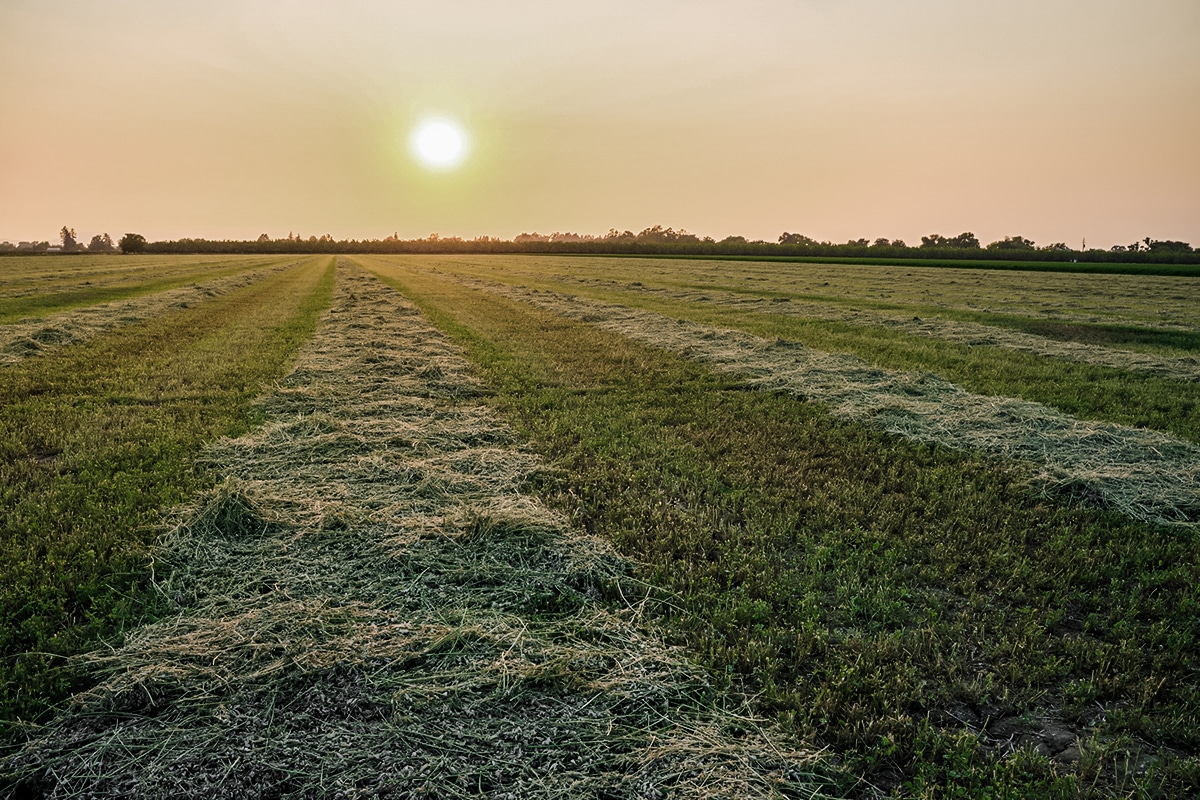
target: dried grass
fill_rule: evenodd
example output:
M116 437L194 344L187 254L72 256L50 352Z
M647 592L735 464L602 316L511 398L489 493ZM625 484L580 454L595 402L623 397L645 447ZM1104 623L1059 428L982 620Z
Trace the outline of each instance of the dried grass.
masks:
M1145 522L1200 528L1200 447L1161 432L1106 423L1080 420L1040 404L1012 398L975 395L933 375L874 368L854 356L817 351L791 341L770 341L742 332L715 328L633 308L546 292L536 292L489 282L465 281L478 288L533 303L565 316L591 323L649 345L673 351L704 362L721 371L746 377L752 385L793 392L826 406L838 416L865 421L906 438L984 453L1030 465L1032 480L1049 492L1074 496Z
M768 724L722 708L706 676L641 622L637 602L619 611L597 601L602 591L619 589L633 599L645 591L629 577L629 566L602 541L579 533L520 489L541 466L535 457L512 446L511 433L471 398L479 389L461 356L393 292L371 278L343 269L335 304L296 369L263 404L269 423L244 438L222 442L209 453L212 464L230 477L163 535L160 589L181 612L132 633L122 647L88 654L82 663L102 679L5 762L5 770L54 797L695 797L813 797L818 756L783 745Z
M0 326L0 364L14 363L62 345L81 342L125 325L133 324L159 316L174 308L183 308L203 302L209 298L229 293L254 283L294 265L289 262L145 295L21 320Z
M1050 339L1042 336L980 323L936 318L917 318L910 314L850 308L822 303L747 296L739 293L716 290L701 291L640 286L593 279L575 279L583 285L613 285L623 291L636 291L654 296L694 303L864 326L876 326L908 334L973 346L990 346L1041 356L1123 370L1184 382L1200 382L1200 359L1193 357L1170 357L1116 347Z

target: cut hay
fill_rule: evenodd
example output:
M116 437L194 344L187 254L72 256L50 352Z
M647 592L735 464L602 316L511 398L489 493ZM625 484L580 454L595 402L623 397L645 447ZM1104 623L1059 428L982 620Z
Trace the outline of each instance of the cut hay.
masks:
M1200 447L1164 433L1108 423L1081 420L1040 404L1013 398L975 395L933 375L874 368L854 356L817 351L792 341L769 341L746 333L707 326L614 304L463 278L471 286L538 305L559 314L596 325L651 346L673 351L747 379L752 385L795 393L826 406L837 416L863 421L907 438L990 455L1028 465L1034 482L1050 492L1073 496L1144 522L1200 528Z
M21 320L0 326L0 364L14 363L62 345L78 343L123 326L148 320L166 313L175 308L182 308L201 303L213 297L229 293L264 279L292 266L296 263L289 262L141 296Z
M159 589L180 612L132 633L122 647L90 653L80 663L101 679L4 762L4 771L51 797L489 797L622 798L815 797L818 756L786 745L772 727L737 710L723 710L708 677L640 621L637 601L646 591L629 577L629 566L604 542L578 532L521 489L542 464L512 444L512 434L472 398L480 390L461 355L393 291L357 271L341 267L334 306L293 372L262 405L268 423L241 439L222 441L208 456L227 481L185 513L162 539ZM601 603L599 597L618 590L631 599L627 609Z
M910 314L854 308L816 302L749 296L743 293L715 290L702 291L640 286L596 279L575 278L582 285L637 292L673 300L761 313L767 313L887 329L964 345L996 347L1039 356L1139 373L1182 382L1200 382L1200 359L1193 357L1168 357L1116 347L1058 340L992 325L932 317L917 318ZM564 283L573 280L564 276Z

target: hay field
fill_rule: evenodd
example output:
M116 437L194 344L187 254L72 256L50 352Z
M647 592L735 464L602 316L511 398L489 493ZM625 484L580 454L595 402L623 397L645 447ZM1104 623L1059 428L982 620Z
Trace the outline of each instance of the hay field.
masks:
M1030 385L1029 353L1013 358L990 346L977 362L948 362L956 369L988 362L1002 384L1022 390L1007 396L969 392L942 377L938 349L901 338L889 358L927 368L918 374L869 360L871 330L847 340L866 353L831 352L780 333L823 329L690 302L651 303L637 287L622 293L534 273L543 259L396 258L360 259L461 341L498 389L495 404L566 471L553 493L560 508L606 534L645 565L642 575L673 593L664 617L710 665L810 742L830 745L876 787L898 796L1123 796L1128 792L1195 792L1200 698L1197 676L1200 546L1197 537L1195 407L1186 403L1190 384L1107 367L1080 373L1070 361L1039 357L1040 385ZM1052 390L1064 395L1096 376L1126 391L1078 416L1020 396ZM1167 431L1104 422L1105 417L1133 416L1146 396L1176 409ZM603 271L603 259L580 259Z
M49 342L0 367L0 712L0 719L29 718L74 688L74 674L65 658L100 637L113 636L153 612L155 601L148 584L153 526L163 509L181 501L211 480L192 463L203 444L217 436L239 430L251 422L250 401L285 370L291 353L302 343L327 297L332 278L332 259L307 259L204 281L199 289L166 290L108 306L64 312L93 322L72 327L60 314L38 321L74 331L76 341ZM244 260L237 259L215 271L246 272ZM23 331L27 324L17 321L9 326Z
M0 367L7 475L25 483L4 497L6 659L1 789L57 796L842 797L1170 797L1200 794L1200 566L1195 282L1182 279L602 258L421 256L218 262L229 273L132 294L96 315L113 322ZM71 535L54 548L39 531L54 523ZM23 324L61 325L68 307Z
M29 791L131 797L387 796L486 797L817 797L817 754L789 746L774 726L716 702L710 677L641 621L644 588L629 576L632 567L601 539L584 535L522 490L544 467L477 398L482 388L457 350L396 293L352 268L342 268L332 306L289 376L259 403L264 423L246 436L216 443L203 458L226 481L182 510L161 543L163 579L155 586L178 610L131 634L121 648L86 654L80 666L103 679L32 736L4 765ZM604 593L625 599L601 603Z

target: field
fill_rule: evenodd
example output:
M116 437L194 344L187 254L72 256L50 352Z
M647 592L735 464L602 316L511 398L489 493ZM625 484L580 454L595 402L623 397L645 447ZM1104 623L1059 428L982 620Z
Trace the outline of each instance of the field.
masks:
M4 737L0 782L17 791L139 796L349 796L794 797L1173 797L1200 793L1200 283L1195 278L738 261L538 256L0 258L0 472L0 644Z

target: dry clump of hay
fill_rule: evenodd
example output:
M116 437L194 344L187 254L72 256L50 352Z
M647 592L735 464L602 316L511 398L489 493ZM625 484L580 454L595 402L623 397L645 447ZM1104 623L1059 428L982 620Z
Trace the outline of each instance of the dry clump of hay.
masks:
M687 302L865 326L878 326L912 335L922 336L970 346L992 346L1035 355L1123 370L1184 382L1200 382L1200 359L1193 357L1169 357L1115 347L1058 340L982 323L935 318L918 318L903 313L847 308L824 303L774 298L755 297L722 290L690 290L653 287L599 279L574 278L581 285L604 286Z
M828 407L835 415L863 421L911 439L988 454L1030 465L1033 481L1048 490L1078 497L1144 522L1200 528L1200 446L1157 431L1079 419L1043 405L1014 398L974 395L935 375L874 368L854 356L821 352L791 341L770 341L740 331L726 330L609 303L479 281L463 281L492 292L533 303L564 316L585 321L652 346L673 351L704 362L721 371L744 377L755 386L792 392Z
M722 707L707 677L642 623L636 603L622 610L597 601L604 591L620 590L635 599L646 590L629 577L629 565L600 539L582 535L520 489L542 465L512 445L512 433L471 398L479 389L459 353L391 290L359 271L342 268L334 306L293 372L263 404L269 423L245 437L220 443L208 456L229 478L165 532L161 550L172 566L157 586L181 611L132 633L122 647L88 654L82 663L101 679L2 764L6 773L51 797L595 797L618 798L815 797L819 756L784 745L768 724Z
M294 261L141 296L56 313L45 316L26 318L0 327L0 364L14 363L62 345L78 343L123 326L149 320L171 310L201 303L210 298L232 292L293 266Z

